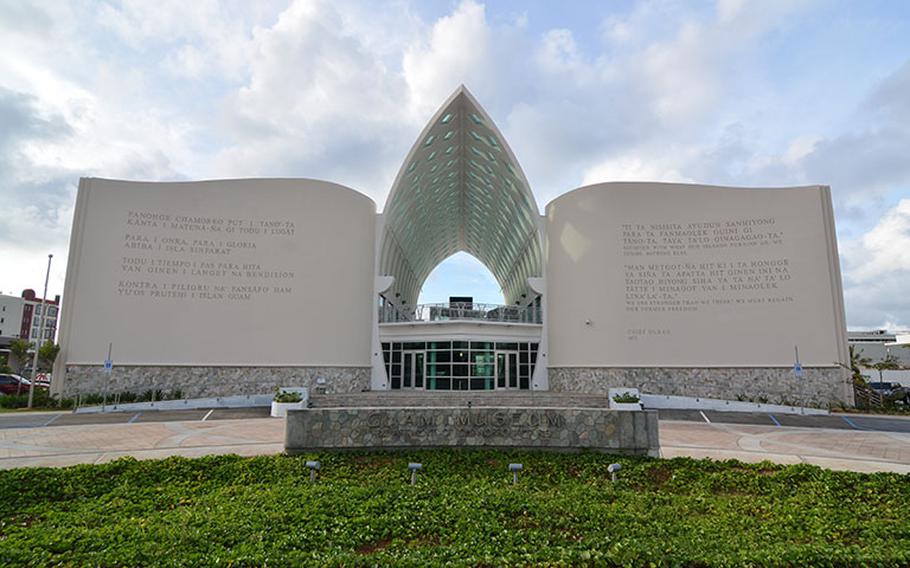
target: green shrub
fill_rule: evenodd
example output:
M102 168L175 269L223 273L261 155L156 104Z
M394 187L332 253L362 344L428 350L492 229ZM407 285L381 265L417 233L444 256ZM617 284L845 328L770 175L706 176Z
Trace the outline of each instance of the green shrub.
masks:
M303 400L301 393L292 391L286 391L278 389L275 394L273 398L274 402L283 403L297 403Z
M391 453L322 453L303 456L172 458L161 461L138 461L128 458L102 465L0 471L0 565L146 565L169 566L429 565L778 566L894 566L910 564L910 475L835 472L808 465L785 466L685 459L659 460L588 453L554 454L518 451L427 451ZM309 483L305 459L322 461L318 483ZM409 484L407 462L421 462L425 466L415 486ZM506 466L516 461L525 465L518 484L513 486ZM617 483L612 483L606 466L617 461L623 465Z
M48 409L69 409L73 407L73 399L69 398L64 398L60 399L50 396L46 389L35 389L33 396L33 408ZM0 408L11 409L27 408L28 404L28 392L26 388L21 395L10 395L0 396Z
M625 392L614 395L612 398L614 402L621 403L636 403L640 402L640 397L632 392Z

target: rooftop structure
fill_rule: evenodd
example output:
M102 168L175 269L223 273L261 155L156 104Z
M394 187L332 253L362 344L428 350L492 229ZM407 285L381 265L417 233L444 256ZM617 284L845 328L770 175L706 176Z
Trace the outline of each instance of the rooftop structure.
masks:
M523 304L532 293L526 279L542 276L542 257L538 207L520 165L497 127L465 87L461 85L433 116L407 155L392 187L383 211L385 219L379 272L396 278L387 298L395 304L415 304L424 280L438 264L456 252L464 251L476 257L488 267L500 285L507 304Z

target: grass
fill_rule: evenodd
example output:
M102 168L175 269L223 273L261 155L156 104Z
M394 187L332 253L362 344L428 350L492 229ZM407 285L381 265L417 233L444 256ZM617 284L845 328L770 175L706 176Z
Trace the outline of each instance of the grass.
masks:
M296 566L301 565L578 565L670 566L908 565L910 557L910 475L835 472L807 465L785 466L684 459L617 458L598 454L563 454L481 451L439 451L404 453L328 453L306 456L171 458L161 461L118 460L109 464L58 469L20 469L0 472L0 565ZM310 485L304 460L322 460L321 479ZM408 485L407 462L424 463L417 486ZM524 463L519 485L512 485L507 463ZM619 482L613 485L606 467L617 459L623 466Z

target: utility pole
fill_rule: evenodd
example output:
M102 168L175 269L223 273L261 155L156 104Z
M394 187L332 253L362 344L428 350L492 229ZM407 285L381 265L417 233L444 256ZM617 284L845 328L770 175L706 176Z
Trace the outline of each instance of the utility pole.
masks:
M47 312L47 308L46 301L49 276L53 254L48 254L48 262L44 292L42 297L40 325L39 326L38 337L35 343L31 381L29 387L29 393L27 406L30 410L33 406L33 402L35 383L38 367L38 359L40 347L43 339Z

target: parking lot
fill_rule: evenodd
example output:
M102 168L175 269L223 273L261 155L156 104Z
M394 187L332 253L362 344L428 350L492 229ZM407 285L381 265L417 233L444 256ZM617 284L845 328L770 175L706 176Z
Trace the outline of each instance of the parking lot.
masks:
M256 407L254 408L217 409L202 409L171 411L152 410L139 412L121 412L77 414L70 412L14 412L0 414L0 429L15 428L31 428L107 424L126 424L156 422L201 421L201 422L250 418L264 418L269 416L269 407Z
M845 430L910 433L910 417L880 415L834 414L824 416L729 412L689 410L659 410L659 420L685 421L701 423L734 424L779 427L819 428ZM168 411L151 410L136 412L121 412L82 414L67 412L39 413L17 412L0 414L0 429L19 428L53 427L102 424L124 424L179 421L213 421L268 417L270 410L266 407L222 409L207 409Z

